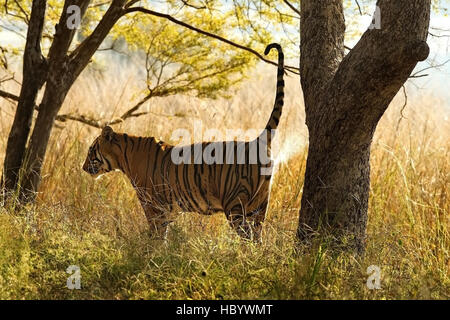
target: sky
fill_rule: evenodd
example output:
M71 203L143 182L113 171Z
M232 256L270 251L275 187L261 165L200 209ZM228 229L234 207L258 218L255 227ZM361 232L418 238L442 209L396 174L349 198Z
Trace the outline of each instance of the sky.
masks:
M428 42L430 49L430 54L427 60L418 64L414 72L433 66L445 64L438 68L431 68L419 74L428 74L428 76L409 80L407 84L408 94L413 96L422 92L433 90L433 94L441 98L450 111L450 20L450 16L440 13L432 12L430 24L430 32L440 37L428 36ZM24 40L12 32L3 29L0 32L0 45L5 45L24 46ZM370 23L372 19L371 15L367 14L361 15L357 14L353 14L350 18L357 23L353 28L364 31ZM347 40L346 45L352 47L359 40L357 38ZM367 12L373 12L375 7L373 3L367 10Z

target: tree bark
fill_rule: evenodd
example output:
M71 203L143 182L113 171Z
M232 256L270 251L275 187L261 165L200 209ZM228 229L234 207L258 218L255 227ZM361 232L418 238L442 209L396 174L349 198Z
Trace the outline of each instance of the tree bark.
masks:
M301 0L301 48L300 71L306 111L306 122L309 132L309 148L297 236L302 243L309 243L315 234L333 235L335 239L360 253L364 252L370 182L370 147L377 123L398 91L408 78L418 61L425 60L430 52L426 42L430 16L430 0L381 0L377 2L381 15L381 29L368 29L354 48L344 57L343 37L345 25L341 0L329 0L323 1Z
M72 53L68 54L69 48L75 34L75 29L68 29L66 24L67 18L67 7L74 4L80 7L82 16L84 15L90 0L74 0L65 2L64 8L58 24L56 26L56 31L52 45L49 51L49 67L46 87L43 99L39 107L39 111L27 151L28 157L24 167L24 177L19 199L23 203L34 202L41 178L41 170L54 122L68 92L76 79L88 64L93 55L116 22L123 15L125 0L114 0L109 8L91 35L84 40Z
M42 164L48 142L55 118L71 85L73 84L74 80L68 69L68 61L67 54L76 32L75 28L68 28L67 23L68 15L67 8L72 5L77 5L80 9L80 15L83 16L86 10L90 0L69 0L64 3L62 12L58 24L55 25L55 32L52 44L49 50L48 57L48 69L45 89L43 99L39 106L39 111L31 137L27 149L27 156L26 160L23 164L23 174L22 183L20 187L19 198L23 203L33 201L39 184Z
M28 203L34 201L39 186L42 166L49 140L56 116L61 107L69 89L73 82L69 79L66 79L58 85L48 81L42 102L40 105L40 110L36 119L34 128L29 143L27 150L27 158L24 164L24 174L23 181L19 195L19 199L21 203Z
M32 118L37 95L46 78L46 61L42 55L41 51L40 42L44 23L46 7L46 0L33 0L28 30L27 31L27 39L24 52L23 65L23 79L17 108L7 143L2 180L0 186L3 192L8 193L16 189L20 174L19 173L21 167L25 156L25 150L32 122Z

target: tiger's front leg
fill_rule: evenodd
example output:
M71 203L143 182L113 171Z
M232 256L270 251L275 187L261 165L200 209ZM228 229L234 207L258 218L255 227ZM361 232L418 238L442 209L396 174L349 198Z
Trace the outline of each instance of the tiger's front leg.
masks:
M170 222L168 218L168 214L163 210L156 208L149 203L144 203L146 204L142 204L150 229L150 233L153 238L161 240L166 240L168 226Z

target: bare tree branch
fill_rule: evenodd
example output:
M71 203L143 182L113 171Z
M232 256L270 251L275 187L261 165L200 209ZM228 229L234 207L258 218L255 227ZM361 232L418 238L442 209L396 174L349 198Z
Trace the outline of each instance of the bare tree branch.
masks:
M89 8L102 7L100 6L106 5L110 3L110 1L106 1L104 2L93 4L91 4L87 7Z
M426 74L420 75L420 73L427 70L436 68L436 69L441 67L445 65L449 62L450 62L450 58L442 63L435 65L431 65L428 67L422 69L416 72L409 76L409 78L418 78L428 76L428 74Z
M25 13L25 16L22 16L9 12L8 7L8 0L5 0L4 6L6 14L17 18L22 19L27 25L29 22L29 18ZM22 13L23 13L23 9L19 6L20 9L22 9ZM16 3L17 5L17 2Z
M4 29L15 34L20 37L26 40L26 36L23 34L14 29L7 26L3 24L0 25L2 29Z
M130 7L136 3L140 1L141 0L130 0L129 2L125 4L124 8L126 9Z
M286 5L300 16L300 10L298 9L287 0L283 0L283 1Z
M447 29L435 27L431 27L429 28L434 30L441 31L450 31L450 29Z
M10 99L15 101L19 101L19 97L18 96L8 92L4 91L0 89L0 97L2 97L6 99Z
M450 35L440 35L434 34L430 32L428 32L428 34L434 37L440 38L449 37L450 37Z
M23 13L25 17L25 21L27 22L28 25L30 19L29 18L28 14L26 12L17 0L14 0L14 1L19 8L22 13Z
M396 130L397 131L398 131L400 124L402 120L403 119L407 119L405 118L403 113L407 105L408 99L406 90L406 86L403 84L402 86L404 98L404 103L400 111L400 117L397 123Z
M198 6L191 4L190 4L188 0L181 0L181 1L184 5L198 10L202 10L208 8L205 6Z
M264 58L261 54L254 50L245 46L236 43L220 36L200 29L179 20L170 15L158 12L148 9L141 7L133 7L124 10L124 14L139 12L159 17L164 18L174 23L199 33L206 36L213 38L228 44L235 47L251 53L256 56L261 60L267 63L277 66L278 64L275 62ZM299 68L291 66L285 66L285 70L295 74L299 74Z
M142 116L150 112L143 112L135 113L145 102L149 100L152 96L149 94L141 100L121 116L110 121L101 120L95 119L86 115L68 114L57 115L55 120L61 122L65 122L69 120L74 121L80 122L97 128L102 128L106 125L110 124L111 125L120 123L124 121L129 118ZM19 96L2 90L0 90L0 97L1 97L15 101L19 101ZM39 112L39 106L35 105L34 109Z
M126 0L114 0L92 33L70 54L69 58L70 70L76 78L89 62L92 56L97 50L112 28L118 20L123 14Z
M356 3L359 11L360 15L363 15L361 8L361 7L358 0L355 0Z

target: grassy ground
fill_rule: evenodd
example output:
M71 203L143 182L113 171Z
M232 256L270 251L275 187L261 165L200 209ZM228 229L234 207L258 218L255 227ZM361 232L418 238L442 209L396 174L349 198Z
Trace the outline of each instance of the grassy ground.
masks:
M65 124L63 129L55 129L47 155L38 202L15 213L0 207L0 299L323 299L450 299L449 170L450 134L447 109L430 93L411 99L397 130L403 99L399 95L380 123L372 149L372 182L370 198L367 249L365 258L356 258L348 254L331 252L324 243L318 242L309 253L297 255L293 249L305 168L307 134L303 122L297 80L291 78L288 83L286 111L282 119L278 170L273 180L269 212L264 229L264 244L256 245L240 241L229 228L223 215L205 217L190 213L182 213L171 227L167 246L149 239L145 218L131 186L123 175L115 172L95 181L81 170L88 146L99 131L74 123ZM202 119L205 126L224 128L263 128L270 113L274 92L273 69L268 74L249 82L229 100L204 101L183 97L151 101L152 115L119 125L115 129L143 135L153 135L169 141L171 130L181 127L191 128L193 118ZM103 117L113 117L130 106L134 97L127 92L136 92L134 85L124 77L100 79L94 75L86 75L69 94L63 112L90 112ZM3 159L13 106L0 100L0 162ZM81 290L66 289L67 269L71 264L81 267ZM367 289L367 267L375 264L381 268L381 290Z

